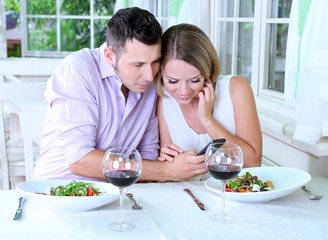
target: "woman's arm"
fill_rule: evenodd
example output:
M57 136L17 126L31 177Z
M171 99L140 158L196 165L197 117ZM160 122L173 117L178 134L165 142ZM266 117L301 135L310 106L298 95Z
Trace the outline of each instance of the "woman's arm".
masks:
M171 137L169 131L164 115L163 105L163 101L161 97L158 97L157 104L157 113L159 124L160 147L160 155L158 159L159 161L163 161L168 160L168 161L172 162L174 157L183 152L183 149L182 149L178 146L172 143Z
M209 117L202 121L204 127L211 137L213 139L225 137L228 143L229 141L238 144L242 149L244 157L244 167L253 167L260 166L262 158L262 138L260 125L258 117L254 98L252 90L247 80L239 76L235 76L230 79L229 88L234 112L234 116L236 128L236 137L228 131L216 121L213 116Z

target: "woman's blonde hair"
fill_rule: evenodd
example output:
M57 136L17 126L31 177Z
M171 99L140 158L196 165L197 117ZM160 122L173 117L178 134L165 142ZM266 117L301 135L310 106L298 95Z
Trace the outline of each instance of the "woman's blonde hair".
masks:
M198 69L203 77L206 79L210 79L213 83L217 81L217 79L220 74L220 61L216 51L213 45L208 37L201 29L194 25L188 24L180 24L171 27L165 31L162 37L162 48L161 67L160 71L155 78L155 83L158 93L162 97L168 97L164 94L163 87L163 80L161 74L162 70L170 59L177 59L182 60Z

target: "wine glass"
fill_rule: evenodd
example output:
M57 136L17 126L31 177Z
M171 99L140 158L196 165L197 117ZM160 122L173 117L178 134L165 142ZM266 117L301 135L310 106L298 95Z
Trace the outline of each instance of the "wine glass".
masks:
M116 148L111 148L107 150L103 158L102 165L103 173L105 177L110 183L119 188L120 196L120 210L121 218L116 222L110 223L107 227L111 230L122 232L130 231L137 227L135 224L129 223L124 220L123 209L123 193L125 192L125 188L134 184L138 179L141 173L142 167L142 159L140 153L135 148L129 148L120 147Z
M239 174L243 166L243 154L241 148L237 144L231 143L226 142L221 146L215 143L210 145L207 149L205 154L206 164L206 168L213 178L217 179L222 181L223 188L222 199L222 208L220 213L215 215L210 216L210 219L216 222L232 223L237 221L236 217L228 215L225 210L225 191L227 180L232 179Z

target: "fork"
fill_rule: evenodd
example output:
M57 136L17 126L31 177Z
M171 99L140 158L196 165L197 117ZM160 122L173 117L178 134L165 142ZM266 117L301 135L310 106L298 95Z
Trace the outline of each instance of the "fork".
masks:
M134 203L132 206L132 209L135 210L141 210L143 207L137 204L134 198L133 199L133 194L131 193L126 193L126 196L131 199Z
M308 190L304 185L301 189L307 193L308 193L310 201L311 200L319 200L324 196L322 195L315 195L309 190Z

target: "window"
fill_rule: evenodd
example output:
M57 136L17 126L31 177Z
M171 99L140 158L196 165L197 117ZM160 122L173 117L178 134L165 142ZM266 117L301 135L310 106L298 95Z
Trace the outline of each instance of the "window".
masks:
M279 94L274 95L281 98L284 90L285 65L287 40L288 32L288 26L291 7L292 0L267 0L267 4L263 6L261 21L261 42L263 51L261 51L260 62L266 64L259 67L263 72L259 73L263 80L261 94L273 95L267 90L272 90Z
M211 4L214 9L213 26L212 38L221 59L222 70L222 74L236 74L245 77L251 84L256 95L264 95L273 97L283 99L286 48L289 17L292 0L212 0Z
M258 71L258 67L253 60L256 60L256 56L252 57L257 53L256 44L257 40L256 36L259 35L259 21L255 21L258 19L259 11L255 11L255 6L254 1L250 0L239 1L223 0L213 1L215 11L214 22L214 39L213 41L219 54L221 62L222 74L237 74L243 76L251 83L256 82L257 75L251 73L255 73Z
M106 39L106 26L108 21L116 9L133 6L133 1L117 1L123 5L119 6L115 6L116 0L42 0L38 1L26 0L21 0L23 38L22 43L22 56L62 57L73 51L85 48L92 48L100 46ZM168 0L153 0L141 2L142 7L152 12L163 26L168 26Z
M209 16L210 21L209 34L220 56L222 68L222 74L237 74L246 78L251 84L255 95L283 101L286 48L289 18L292 0L209 0L211 8L200 13L197 18ZM115 11L120 8L133 6L133 2L139 2L141 8L147 9L153 13L161 24L164 30L176 22L183 0L150 0L140 1L126 0L122 1L108 0L42 0L38 1L26 0L21 0L23 37L22 42L22 56L63 57L69 53L85 47L92 48L100 46L105 40L106 23Z

